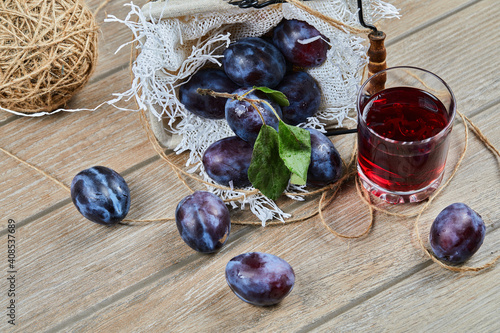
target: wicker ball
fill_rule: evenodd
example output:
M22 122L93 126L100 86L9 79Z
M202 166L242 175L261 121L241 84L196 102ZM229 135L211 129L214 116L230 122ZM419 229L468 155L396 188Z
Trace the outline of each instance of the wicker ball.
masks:
M24 113L49 112L62 106L80 89L87 83L97 62L97 48L98 28L93 14L81 0L32 0L28 1L2 0L0 4L0 70L0 106L7 109Z

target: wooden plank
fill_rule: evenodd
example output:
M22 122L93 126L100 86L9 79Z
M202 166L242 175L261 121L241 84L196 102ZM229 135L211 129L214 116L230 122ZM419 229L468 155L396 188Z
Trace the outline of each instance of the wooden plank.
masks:
M387 34L387 42L391 44L393 40L401 39L408 34L414 33L417 30L429 25L432 22L438 21L444 17L455 14L458 11L479 1L462 0L454 1L443 1L421 0L419 1L405 0L386 1L397 8L401 16L399 20L381 20L376 26Z
M182 328L191 330L233 328L238 324L243 328L258 330L265 328L287 328L296 329L296 324L313 323L315 319L344 304L348 304L362 291L373 290L407 271L409 266L395 267L398 262L418 262L422 259L415 248L405 248L411 240L407 227L396 219L377 218L378 224L366 240L347 243L327 234L317 220L278 228L239 228L252 231L249 235L232 242L217 256L200 256L192 253L175 234L175 228L165 241L158 225L114 230L102 229L97 226L80 224L82 220L70 205L65 207L23 228L22 244L25 249L20 261L26 267L23 288L29 288L25 295L36 294L28 299L20 312L26 329L36 331L62 323L68 328L117 330L135 328L153 329ZM224 284L222 270L231 256L247 250L265 250L281 255L291 262L300 277L294 291L281 306L269 309L252 308L236 299ZM348 209L353 205L349 198L355 196L351 188L342 195L339 212L333 205L327 215L336 213L346 220L354 219L357 225L344 231L357 231L362 226L364 210ZM178 199L176 183L164 191L166 198L146 202L153 203L152 209L134 210L139 218L165 214L159 203L170 202ZM163 191L156 188L157 178L144 178L147 168L140 168L140 181L145 190L140 196L154 198ZM239 324L232 320L244 311L247 318ZM481 162L477 160L470 162L469 172L477 169ZM53 272L62 272L52 284ZM296 319L291 315L299 312L303 317ZM84 319L73 327L71 321ZM393 253L398 246L404 249L399 253ZM49 244L46 248L40 250L40 244ZM499 123L487 118L495 127ZM54 309L47 309L47 304L53 305ZM61 229L61 221L68 223ZM153 182L155 189L148 190ZM160 179L172 179L168 175ZM395 256L394 262L387 260ZM180 265L173 264L180 259ZM311 247L312 240L317 243Z
M140 288L111 303L104 302L95 306L99 310L93 314L85 311L86 318L81 318L72 325L62 327L71 330L87 329L92 331L125 330L131 327L139 331L147 329L182 331L244 331L306 331L326 322L327 331L341 327L352 329L357 324L347 312L342 323L330 321L349 309L382 292L387 294L386 303L395 302L393 310L401 312L400 321L404 326L404 318L412 316L414 307L405 304L414 304L408 298L394 299L391 293L393 287L402 280L418 281L424 278L426 285L416 285L424 290L418 294L419 300L432 301L432 296L424 291L430 289L433 275L440 275L440 281L436 288L445 288L442 293L450 298L444 304L460 301L465 298L455 297L453 285L446 290L446 281L455 283L458 276L438 267L427 260L415 242L415 236L408 221L379 214L375 217L377 222L369 236L361 240L348 242L335 238L326 232L317 220L286 226L270 228L257 228L219 253L188 264L156 280L139 285ZM261 251L276 254L287 260L294 267L297 278L294 290L278 307L261 308L248 305L231 293L224 280L224 267L231 257L247 251ZM498 184L498 162L491 156L479 160L475 154L479 151L485 152L481 143L471 139L469 153L458 176L424 217L423 222L426 226L443 206L460 199L476 208L490 224L498 219L497 205L492 205L491 197L499 197L492 184ZM356 210L360 206L351 201L347 203L334 204L325 213L329 221L335 217L345 223L359 219L363 212ZM498 237L493 234L491 243L485 244L472 264L482 264L498 246ZM477 115L493 129L500 124L495 109ZM473 308L477 308L485 297L489 302L482 315L494 315L495 296L487 296L482 293ZM376 304L356 313L361 317L369 310L380 304ZM495 272L488 273L490 286L496 276ZM472 283L484 275L467 278ZM370 327L373 323L366 320L366 328ZM484 191L484 187L490 187L493 192ZM243 316L245 320L234 320ZM428 271L434 272L429 277ZM440 318L436 312L435 319ZM481 173L474 172L481 169Z
M369 330L374 332L385 331L399 331L426 332L432 330L438 330L442 332L496 332L500 329L500 325L496 315L500 306L500 285L498 281L498 269L483 273L478 276L467 276L459 277L451 273L444 273L435 266L431 266L408 280L373 298L363 303L359 306L321 327L319 331L342 330ZM500 233L494 235L498 241ZM496 246L500 245L497 241Z
M85 113L57 115L40 119L28 119L10 115L4 112L0 120L2 128L2 147L48 172L69 185L72 177L82 168L95 164L112 165L111 160L116 160L114 167L123 170L155 154L148 148L148 144L137 120L137 115L113 111L113 107L103 107L100 111L93 114ZM0 188L0 194L4 214L19 221L44 211L69 196L66 192L35 172L2 153L0 165L4 171ZM127 80L120 80L129 76L128 70L124 69L109 77L102 77L101 82L92 82L68 103L68 108L92 108L112 98L112 93L126 90L129 85ZM116 48L130 39L122 25L117 23L108 23L107 29L102 29L99 42L99 60L96 73L110 71L117 66L128 61L129 53L126 49L115 56L114 52ZM123 15L129 10L122 6L126 1L114 1L106 6L96 19L101 22L105 15L104 10L111 10ZM107 147L103 146L102 154L98 154L89 146L99 144L99 140L107 141ZM58 130L45 137L50 126L64 128L66 133ZM93 10L102 2L89 0L89 7ZM62 151L58 144L63 137L66 145ZM131 159L126 153L131 148L136 159ZM8 221L4 218L0 224L3 228ZM132 103L121 105L132 108L136 106ZM75 162L72 169L69 160ZM103 111L110 115L104 118ZM117 158L109 152L116 152ZM134 141L139 144L129 144Z
M23 244L23 250L18 259L24 270L20 280L23 285L23 304L18 313L22 313L22 327L37 331L58 323L42 320L41 315L51 319L56 313L62 320L82 311L97 302L120 292L127 286L164 270L176 270L178 261L195 260L205 257L196 254L183 243L172 223L132 227L121 226L114 230L95 225L82 218L70 203L62 208L18 230L18 244ZM126 179L130 186L133 200L129 218L152 218L166 216L172 216L177 202L188 193L175 178L173 173L162 160L135 171ZM120 283L108 278L108 275L119 276ZM242 226L233 226L233 235L238 233ZM52 278L53 273L58 271L57 278ZM74 298L75 293L86 296ZM41 251L40 244L48 244ZM52 304L50 308L45 307L48 301ZM82 260L89 262L82 265Z
M175 267L179 259L188 258L194 253L180 238L174 222L156 223L134 226L120 226L109 228L88 221L80 215L72 204L68 204L63 207L34 222L16 230L18 275L19 297L18 319L19 327L25 332L40 332L108 297L128 286L168 267ZM173 171L160 161L157 161L125 177L130 187L132 202L129 218L172 217L178 200L189 193L175 178ZM6 321L0 321L0 331L4 331L8 326ZM204 256L195 254L191 260L196 260ZM6 244L6 236L3 235L1 244ZM237 234L239 227L233 227L233 233Z
M500 6L497 6L494 0L483 1L439 22L419 33L408 37L388 49L388 60L392 66L403 65L410 65L420 67L434 72L448 83L458 100L458 108L466 114L499 97L500 82L497 78L496 72L499 63L499 59L496 45L500 45L500 35L487 33L500 29L500 22L497 18L500 13Z
M144 227L130 228L123 227L113 230L81 223L81 218L75 219L74 209L63 209L52 216L24 227L20 233L19 244L23 244L25 255L18 258L25 269L23 280L31 283L24 283L23 289L27 296L23 298L23 308L19 308L19 313L23 313L22 321L25 326L36 331L46 329L71 318L76 314L85 313L118 293L127 294L129 289L139 288L143 285L148 286L150 276L158 274L153 284L165 284L157 278L165 275L170 290L177 289L182 293L187 294L187 298L175 296L169 301L176 305L191 298L196 304L196 292L204 290L207 286L218 294L228 292L220 282L221 273L220 268L235 252L241 252L241 245L248 249L273 251L272 247L281 249L288 244L307 245L308 235L314 239L319 233L328 247L333 247L329 242L333 238L326 235L322 227L309 231L311 224L305 223L273 228L245 228L252 233L250 238L230 239L228 246L220 253L214 256L204 256L196 254L183 243L171 225L149 225ZM227 306L232 307L240 305L238 300L233 296L224 298ZM162 214L164 210L157 202L166 202L161 199L155 202L157 206L152 215ZM283 254L289 258L296 255L299 260L304 254L298 251ZM141 296L133 298L139 301L152 294L148 291L144 296L140 290ZM171 201L172 191L176 188L176 184L166 190ZM347 246L339 242L341 252L347 251ZM291 259L292 264L300 268L299 261ZM204 297L204 303L215 301L210 298ZM50 244L40 251L39 244ZM308 247L309 251L316 251L317 247ZM58 277L52 277L54 271L58 272ZM111 329L126 329L122 326ZM213 284L214 277L219 283ZM46 308L47 301L52 305ZM57 318L49 321L44 318ZM66 222L60 225L63 218ZM73 259L78 255L80 260ZM239 244L239 248L231 250ZM82 297L74 297L75 293ZM272 241L280 238L279 242ZM214 264L217 268L214 272Z
M67 245L61 241L58 247L64 245L64 249L52 250L57 253L69 253L69 256L81 250L81 243L85 237L85 257L88 250L93 264L99 267L106 267L110 265L107 260L116 260L115 256L102 258L102 254L96 249L87 249L87 245L97 247L103 236L114 244L120 244L123 248L117 245L117 250L121 253L129 253L130 257L140 258L143 269L150 274L153 274L146 268L150 265L159 265L156 261L160 258L168 258L169 262L181 261L180 267L168 266L157 274L166 276L160 280L145 278L140 282L141 274L134 274L128 279L120 275L121 282L119 295L127 294L130 288L139 288L138 294L131 295L131 299L118 300L124 311L137 311L139 307L143 306L144 296L165 298L164 302L175 304L161 304L167 308L163 311L181 311L181 320L190 316L206 316L195 311L208 311L204 308L215 301L204 292L197 298L196 292L205 288L216 291L217 296L226 300L223 309L215 308L215 313L209 312L207 320L213 321L212 315L219 313L232 313L229 309L237 306L238 311L247 311L244 304L234 297L221 280L221 269L230 257L244 251L259 250L277 253L287 258L302 276L302 281L297 286L299 300L293 301L294 307L291 311L306 311L298 307L301 303L308 307L325 306L329 311L333 305L327 302L329 298L349 303L355 289L366 290L363 285L367 279L371 282L375 279L372 274L384 276L379 285L390 281L395 269L395 262L418 262L421 256L413 247L409 246L411 239L407 226L395 220L386 219L382 217L379 221L382 226L376 226L373 233L365 240L348 244L327 234L317 220L294 225L272 228L261 228L251 229L251 233L233 244L229 242L228 246L239 246L235 249L227 248L216 256L204 256L186 265L186 255L178 252L182 247L187 248L178 237L170 238L166 241L175 249L161 255L156 251L163 251L156 246L164 247L165 242L145 231L139 231L129 237L129 230L117 233L94 236L87 240L89 232L86 228L75 236L75 231L68 232L67 238L71 244ZM100 307L99 299L105 304L109 301L105 297L112 292L102 294L102 290L108 290L114 287L114 282L102 276L92 276L92 284L88 283L86 287L79 287L82 293L87 295L86 288L98 289L99 295L93 294L83 301L71 306L73 310L65 314L60 314L61 320L81 308ZM334 219L333 214L337 214L349 222L354 219L362 224L366 223L366 214L365 210L356 211L352 206L354 193L343 193L341 199L349 203L337 203L325 213L329 220ZM116 310L113 305L113 314L107 319L114 323L104 321L101 326L91 328L96 330L123 329L127 327L117 326L116 320L123 321L124 325L131 325L130 320L135 323L148 325L147 320L152 320L157 316L167 316L168 312L159 314L155 312L145 319L146 321L138 323L138 318L130 318L128 313L123 318L120 310ZM76 285L57 285L57 295L52 295L53 291L46 291L42 299L49 299L56 310L60 307L68 307L68 302L75 303L73 296ZM71 257L58 258L60 263L48 262L41 262L43 266L53 266L64 271L65 278L82 283L82 273L78 271L74 272L82 263L74 263ZM47 233L57 232L58 226L52 226L57 218L55 217L39 223L48 228ZM156 172L140 172L140 184L151 184L155 178L141 179L146 175L156 175ZM403 248L394 261L389 261L385 256L394 254L393 248ZM42 243L47 235L43 235L41 240L34 235L29 237L34 245ZM42 296L33 299L29 307L35 309L41 305L36 302ZM328 289L338 285L340 289L328 292L315 290L320 288ZM266 310L259 310L257 314L252 312L252 318L257 320ZM22 260L32 262L40 262L43 258L37 257L35 261L31 256ZM307 281L318 281L315 288L309 287ZM149 248L138 248L137 244L149 243ZM341 258L342 263L332 263L331 258ZM203 309L198 308L195 303L198 298L203 305ZM152 252L157 259L153 259L142 251ZM148 287L151 282L155 288L143 290L140 286ZM383 242L387 239L393 240L403 235L399 241ZM65 210L57 216L69 216L68 212ZM194 307L194 313L189 311L184 307ZM351 227L345 232L353 232L356 227ZM31 224L34 233L39 227ZM185 328L176 321L176 328ZM320 267L332 267L333 272ZM131 302L138 306L129 309ZM266 318L269 322L273 316L269 314ZM32 321L41 322L39 318L34 317ZM315 240L316 244L311 246L311 239ZM155 213L146 217L156 216L158 208ZM122 267L122 272L127 272L126 267ZM153 234L159 234L158 230L153 230ZM108 270L100 274L111 274ZM34 285L33 290L42 289ZM150 302L161 302L157 298ZM84 310L82 314L87 314L90 310ZM164 202L163 199L150 202ZM167 289L169 294L165 294L163 288ZM52 325L57 324L53 322L43 325ZM134 285L132 281L138 281L138 285ZM64 268L70 265L69 272ZM186 293L190 294L189 298L184 297ZM347 294L344 297L335 293ZM141 202L138 206L142 206L146 202ZM164 194L168 191L157 191ZM64 297L72 298L71 302ZM343 281L342 285L335 281ZM210 325L202 321L202 325ZM132 238L138 238L131 243ZM316 253L321 253L318 259ZM413 261L407 261L409 256ZM187 254L192 253L188 248ZM167 324L172 326L172 321ZM472 165L473 169L478 165ZM96 287L96 281L100 281ZM143 316L138 312L137 316ZM183 308L182 302L186 303ZM46 314L49 318L51 313ZM154 189L152 193L158 192ZM23 320L28 321L28 317Z
M500 306L500 284L498 277L500 268L498 264L492 268L481 273L456 274L442 269L433 263L423 270L396 283L388 288L333 318L320 327L319 331L329 331L334 330L347 331L354 328L361 331L400 331L423 332L431 330L445 332L495 332L500 330L500 324L496 315ZM474 137L463 170L459 171L447 194L438 200L435 205L442 207L457 201L466 203L480 214L488 227L488 231L483 244L479 250L465 265L477 267L482 265L499 255L500 235L498 206L500 202L500 176L497 159L485 147L477 146L477 138ZM498 121L492 121L496 116L497 111L494 107L471 118L487 137L498 143L500 139L498 132ZM422 220L422 236L425 237L435 216L424 214ZM474 168L468 167L467 162L482 159L482 166ZM494 168L485 168L489 164Z
M101 110L93 112L66 113L42 118L19 118L1 127L2 131L2 148L12 153L52 175L68 186L77 172L94 165L104 165L121 172L151 157L156 155L150 144L140 123L138 113L117 111L110 106L105 106ZM49 180L44 178L35 171L19 163L1 152L0 166L5 172L1 175L0 194L4 214L19 221L39 212L68 197L67 193ZM106 98L124 84L114 84L127 73L123 70L99 82L89 85L74 101L76 107ZM7 222L4 218L0 223L3 228ZM136 107L130 101L128 107Z
M163 257L149 246L136 253L137 248L146 243L164 248L164 240L161 230L166 226L157 227L150 232L142 231L140 226L131 235L129 228L123 227L116 234L108 229L96 226L84 220L70 204L50 215L22 228L18 233L20 238L18 243L23 245L26 256L20 256L19 261L24 266L22 281L30 281L30 283L22 283L30 287L23 287L23 291L28 297L22 302L26 305L18 310L24 313L22 320L35 330L42 329L44 325L55 324L45 322L38 317L29 317L44 315L48 318L53 316L52 310L46 310L44 304L50 302L54 311L59 312L66 309L69 316L116 292L115 281L105 278L109 274L120 275L120 283L116 288L122 288L160 269L156 258ZM154 165L137 171L130 183L133 197L140 198L139 202L133 201L130 218L145 218L163 216L171 216L176 203L172 198L178 198L183 195L178 193L179 183L163 181L158 184L174 187L174 191L170 188L163 189L156 186L144 186L144 184L158 183L158 179L174 179L172 172L165 174L168 169L162 161ZM172 243L174 250L168 249L170 269L175 269L175 262L191 257L192 253L176 235L176 231L169 226L170 234L174 239L167 239L166 243ZM141 271L145 274L136 274L134 269L124 267L122 261L129 257L122 258L120 253L128 253L142 263ZM82 267L82 262L73 260L77 256L81 258L89 258L90 263L83 265L84 267L96 265L103 275L96 276ZM118 251L120 270L114 271L103 267L111 267L117 256L109 256L108 252ZM99 294L86 297L83 301L73 297L77 289L79 294L93 293L94 289ZM59 278L48 284L47 280L54 271L59 272ZM163 205L158 205L158 201L170 204L169 212L165 215ZM121 244L130 244L120 250L110 247ZM142 251L152 252L153 257L143 255ZM367 213L363 210L359 222L364 223L363 217ZM109 247L99 245L104 238ZM50 244L41 252L40 244ZM97 287L94 281L107 282ZM129 278L121 276L121 272L128 272ZM147 263L154 265L150 270L146 269ZM131 260L131 265L138 266L138 262ZM346 232L357 232L351 227ZM164 194L162 198L155 197L156 194ZM180 253L176 248L183 249ZM103 288L108 291L103 293ZM40 298L45 301L40 303ZM88 283L82 282L88 279Z
M133 37L132 32L123 24L115 22L103 22L108 15L113 15L120 19L124 19L130 11L130 7L124 4L130 4L130 1L121 0L117 1L114 0L109 2L97 15L96 20L100 26L99 53L98 64L92 80L98 79L101 75L106 74L118 67L129 66L131 49L129 45L118 51L119 47L131 41ZM136 5L140 7L148 1L146 0L140 0L132 2Z
M1 126L5 123L14 119L17 116L12 115L12 114L5 111L1 111L0 109L0 126Z
M200 267L195 263L184 268L180 274L163 278L147 287L120 300L71 328L90 327L97 329L124 328L118 322L131 323L136 327L164 327L158 318L172 318L168 323L170 329L193 329L199 325L205 329L235 328L238 323L224 323L212 320L221 314L227 318L233 317L244 311L249 319L236 328L249 328L246 323L252 322L252 328L259 330L279 327L283 329L294 327L298 323L312 323L323 315L328 315L332 308L338 308L349 303L353 298L381 286L424 262L416 248L404 249L405 244L409 244L412 238L407 232L406 227L397 224L389 225L391 218L380 218L384 226L376 226L368 238L361 243L351 243L351 249L335 250L329 248L331 242L342 244L342 241L328 239L332 236L324 234L322 229L311 235L311 228L305 224L288 226L286 231L276 228L259 229L246 238L239 251L233 250ZM226 300L227 295L232 295L225 287L221 271L230 257L246 250L265 250L284 256L305 275L304 280L319 281L314 286L296 285L297 296L291 295L286 306L279 306L283 321L272 316L272 311L250 307L236 300ZM494 172L497 167L494 162L486 168L478 158L467 159L465 173L470 173L480 168ZM478 185L472 191L464 191L463 197L473 200L485 185L474 182ZM331 267L331 258L341 258L347 262L336 263L335 272L321 272L320 267ZM281 311L285 311L289 314L298 312L310 317L295 320ZM460 188L470 189L470 181L466 179L459 183L453 183ZM486 119L496 127L499 121L491 114ZM315 239L316 243L312 249L304 249L299 246L309 246L309 239ZM145 314L138 309L145 306L153 310ZM471 151L479 149L480 145L476 143L471 144ZM486 210L487 201L483 200L482 208ZM279 244L269 244L276 239L280 239ZM314 308L316 313L303 313ZM196 317L196 323L187 319ZM331 291L332 285L340 289ZM402 249L394 253L394 248ZM323 254L317 259L317 253ZM435 214L437 209L430 210ZM174 287L167 284L174 283ZM408 265L413 262L415 266Z

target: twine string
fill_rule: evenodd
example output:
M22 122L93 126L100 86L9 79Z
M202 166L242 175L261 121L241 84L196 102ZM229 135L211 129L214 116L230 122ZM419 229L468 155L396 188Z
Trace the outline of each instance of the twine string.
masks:
M319 215L322 223L325 228L331 233L336 236L340 238L351 239L355 239L360 238L368 234L372 227L374 222L374 213L373 208L369 205L367 206L369 210L370 217L370 221L365 230L358 234L354 235L348 235L338 232L328 225L325 220L323 216L323 208L327 205L322 205L328 191L324 191L322 195L320 200L320 204L318 210ZM355 181L357 193L361 196L365 196L367 194L361 190L359 186L357 181ZM328 204L336 197L338 191L335 191L330 197Z
M373 225L374 219L374 212L379 211L385 214L405 217L414 216L416 214L396 214L380 208L372 203L366 191L361 190L358 177L355 181L358 195L368 207L370 212L370 221L364 231L357 235L346 235L338 232L331 228L326 222L323 215L323 211L334 199L345 181L353 176L355 172L350 170L355 162L357 147L355 146L349 162L346 168L346 174L336 183L313 192L315 194L321 193L318 209L306 214L304 217L293 219L288 219L284 222L278 221L271 221L267 225L281 225L304 221L308 220L314 216L319 215L321 222L329 232L341 238L353 239L362 237L370 231ZM500 255L489 262L479 267L459 266L452 266L438 260L425 245L420 233L419 221L422 215L438 195L448 186L458 171L465 157L466 152L468 148L468 129L470 125L474 133L480 141L498 157L500 157L499 151L474 123L459 111L456 112L462 119L464 123L465 141L463 150L451 174L445 182L433 194L419 211L414 222L415 233L419 244L422 250L427 257L438 264L442 267L455 272L477 272L494 266L500 259ZM188 187L187 183L183 178L184 175L198 181L200 179L186 172L172 162L159 145L146 119L144 111L140 111L140 116L150 142L152 143L155 150L168 164L176 173L177 177ZM66 191L70 193L70 187L38 167L24 160L12 153L1 147L0 151L26 166L34 170L46 178L50 180ZM124 219L121 224L138 223L145 223L175 221L175 217L165 217L167 218L149 219ZM262 222L252 221L231 221L235 224L248 225L260 225ZM335 190L328 200L325 200L329 190ZM258 193L258 190L248 192L252 193ZM298 194L301 195L311 195L311 193Z
M0 146L0 150L5 154L9 156L28 167L32 169L41 174L41 175L55 183L63 189L68 192L70 192L70 187L65 184L53 176L52 176L46 172L34 165L24 160L12 153L8 151L1 147Z
M97 49L98 27L95 21L94 16L83 1L61 1L56 4L54 1L21 2L17 1L1 1L0 6L3 20L4 28L8 37L0 39L0 62L5 64L4 73L0 75L0 89L4 95L0 107L3 110L15 113L31 114L41 112L50 112L65 104L74 94L83 88L88 81L94 70L97 62Z
M497 157L500 157L500 152L491 142L482 132L468 117L464 115L459 113L463 119L465 119L469 125L470 125L471 129L481 142L486 145L486 147L492 151Z
M442 267L455 272L477 272L492 267L500 259L500 255L489 262L483 265L477 267L463 266L455 266L449 265L437 259L425 245L420 234L419 226L419 222L422 215L431 204L436 197L446 188L458 171L459 168L465 157L468 145L468 122L472 122L467 117L457 110L457 114L461 116L465 129L465 144L461 155L452 173L445 183L439 188L435 192L428 200L419 212L415 221L414 224L415 231L419 245L428 258ZM474 124L478 133L478 139L489 148L487 143L483 139L485 137Z
M211 186L218 189L225 190L233 190L229 187L208 182L182 169L181 167L177 166L165 152L156 139L143 109L140 112L140 119L149 141L153 147L153 148L159 155L174 171L181 182L192 192L196 191L188 185L184 178L185 177L200 183ZM340 185L347 179L348 175L346 175L334 183L314 191L303 193L291 193L285 192L284 195L290 195L306 197L322 193L334 187L340 188ZM242 199L246 196L255 195L261 192L257 189L251 190L251 191L237 189L238 192L242 193L242 195L237 197L223 200L225 202L237 201ZM303 221L316 215L318 212L312 211L304 217L296 219L287 219L285 223L291 223ZM263 223L259 221L232 221L233 224L256 225L260 225ZM283 224L283 222L271 221L273 223L267 222L266 225ZM355 159L355 154L352 154L349 164L352 164Z
M347 31L356 34L370 33L372 31L371 29L354 27L337 20L309 7L302 2L298 0L285 0L285 1L306 12L312 15L317 17L334 27L342 31Z
M373 225L375 211L399 217L415 217L414 226L418 241L424 253L433 261L442 267L455 272L480 271L493 266L500 259L500 255L484 265L477 267L470 267L464 266L458 267L448 265L438 260L426 247L420 235L419 228L420 218L434 200L449 184L458 170L465 156L468 144L468 124L481 142L497 156L500 157L500 152L469 118L457 111L464 123L465 129L465 145L460 157L447 181L434 193L417 213L409 214L394 213L373 204L368 193L362 190L358 176L355 177L356 192L361 200L369 208L370 221L366 227L359 235L347 235L337 232L327 224L322 212L334 199L339 192L343 183L354 176L357 172L349 170L356 164L357 149L355 145L344 176L335 183L320 189L306 193L284 193L299 196L310 196L322 193L317 208L300 218L287 219L283 222L279 221L270 221L266 225L281 225L308 220L317 214L327 231L341 238L353 239L362 237L369 233ZM185 178L223 190L228 190L229 188L208 182L185 171L174 163L159 144L146 118L145 111L141 110L139 115L147 136L155 151L173 170L178 178L191 192L195 191L187 182ZM323 20L338 29L355 33L366 33L372 31L369 29L359 29L345 24L316 11L297 0L285 0L289 3ZM71 188L41 169L0 147L2 152L28 167L36 171L62 188L69 192ZM153 219L124 219L120 224L139 223L148 223L174 221L174 217ZM257 189L249 191L245 190L238 190L242 196L225 200L226 202L240 200L246 196L261 193ZM250 225L261 225L261 221L231 221L235 224ZM111 0L106 0L94 11L95 16ZM67 71L73 69L61 67L61 72ZM325 198L330 191L334 191L329 199ZM76 32L70 32L71 37L76 36ZM12 84L8 82L1 82L0 87L4 84ZM90 28L86 27L80 29L85 31ZM40 67L47 68L47 64ZM0 44L0 53L3 48ZM93 25L90 29L96 29Z
M104 1L98 6L94 12L94 16L97 16L98 14L111 0L106 0Z

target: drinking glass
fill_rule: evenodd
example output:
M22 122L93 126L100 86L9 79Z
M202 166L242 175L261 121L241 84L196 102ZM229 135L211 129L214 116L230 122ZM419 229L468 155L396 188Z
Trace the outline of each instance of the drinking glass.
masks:
M456 103L453 93L446 83L436 75L426 70L414 67L402 66L389 68L371 76L362 86L357 97L358 129L358 172L361 182L365 188L376 196L390 203L418 202L427 198L437 189L442 180L449 147L450 134L456 111Z

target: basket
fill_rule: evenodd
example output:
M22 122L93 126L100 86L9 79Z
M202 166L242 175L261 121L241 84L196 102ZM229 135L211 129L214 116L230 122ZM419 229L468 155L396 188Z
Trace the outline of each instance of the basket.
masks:
M132 67L133 77L132 88L122 96L135 97L140 108L147 111L151 128L156 138L161 145L178 153L188 152L187 166L190 172L198 172L206 182L212 181L204 172L201 160L204 151L215 141L234 134L225 121L201 118L187 111L178 98L178 88L201 68L221 66L222 53L230 42L245 37L256 37L268 34L282 19L295 19L308 22L328 38L331 45L327 55L327 60L323 65L305 70L320 84L322 99L319 111L300 126L315 128L322 131L331 126L342 126L347 119L353 119L356 92L359 88L362 74L367 61L367 51L366 34L353 34L347 27L361 28L356 1L320 0L304 2L310 10L305 10L292 3L280 3L258 8L240 8L230 2L221 0L170 0L151 2L140 8L132 4L129 16L124 20L115 19L127 25L134 32L137 55ZM283 219L287 217L275 204L258 195L251 198L246 196L239 202L243 206L249 203L251 209L263 223L270 219ZM374 23L380 19L398 17L397 8L378 0L364 0L363 5L365 21ZM242 195L233 189L223 190L215 188L211 190L226 199ZM314 13L320 13L340 24L336 26Z

